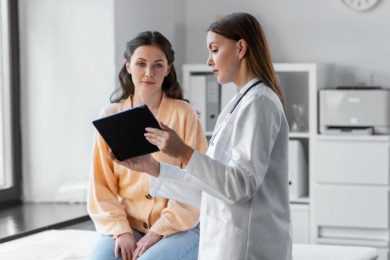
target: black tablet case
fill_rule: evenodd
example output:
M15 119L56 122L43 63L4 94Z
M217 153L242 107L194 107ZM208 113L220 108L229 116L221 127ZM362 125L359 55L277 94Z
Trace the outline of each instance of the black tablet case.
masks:
M144 136L145 131L145 127L160 128L159 123L146 105L143 105L102 118L95 120L92 122L100 134L111 149L116 159L121 161L126 159L159 151L158 147L148 142Z

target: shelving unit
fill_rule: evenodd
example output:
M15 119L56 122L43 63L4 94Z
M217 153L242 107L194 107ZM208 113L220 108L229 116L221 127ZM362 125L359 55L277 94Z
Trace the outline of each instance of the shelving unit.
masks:
M314 142L318 131L317 128L317 65L310 63L274 63L274 68L286 97L286 113L290 128L290 132L289 137L294 147L298 147L299 151L292 152L294 156L290 156L290 169L293 169L296 165L294 174L290 174L290 196L292 219L297 221L293 226L293 232L296 234L294 242L307 243L311 242L310 235L311 219L310 208L311 201L310 194L310 181L313 169L312 160L312 154ZM209 120L212 115L214 120L223 107L237 92L236 87L232 84L219 86L216 81L209 66L198 64L187 64L183 66L183 83L184 95L193 105L195 109L199 114L201 121L206 130L206 135L210 138L215 121ZM293 196L292 190L301 191L298 196ZM292 161L292 157L299 159L301 161ZM301 183L299 187L295 187L298 181ZM292 179L293 175L299 177ZM299 157L295 155L299 152Z
M290 186L290 201L294 243L312 243L356 246L366 246L377 247L379 254L379 260L389 260L390 238L390 136L366 135L323 135L318 132L318 90L325 86L326 72L326 67L315 64L299 63L275 63L274 67L287 100L286 113L290 128L289 138L290 144L295 150L289 152L289 178L291 182L304 183L306 191L297 196L292 196L291 191L297 187ZM194 65L190 64L183 67L184 85L185 96L197 105L201 115L202 123L206 124L208 114L206 115L208 95L207 85L193 85L192 77L209 77L207 82L211 82L212 76L210 68L205 65ZM217 101L212 114L218 114L221 108L236 93L233 86L218 86L214 81L214 85L218 88ZM193 88L203 88L203 95L193 95ZM211 124L206 134L211 136ZM297 173L302 173L300 182Z

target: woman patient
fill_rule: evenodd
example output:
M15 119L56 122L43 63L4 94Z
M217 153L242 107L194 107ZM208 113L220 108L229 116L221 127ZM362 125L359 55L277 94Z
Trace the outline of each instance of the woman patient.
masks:
M153 198L148 194L149 188L149 176L124 168L111 159L109 148L100 135L97 134L93 149L92 173L90 177L88 197L88 212L95 225L97 231L101 234L91 259L98 260L122 259L157 260L182 259L196 260L198 255L199 230L195 226L198 222L199 213L197 209L182 203L161 198ZM146 31L141 33L135 38L128 42L124 54L125 62L118 76L122 87L111 96L111 103L104 111L102 117L143 104L147 105L158 121L174 129L186 143L195 149L202 152L206 150L207 142L197 116L188 104L183 100L182 89L177 81L174 65L174 52L169 41L159 32ZM183 167L187 164L186 158L169 156L161 151L152 155L156 160Z

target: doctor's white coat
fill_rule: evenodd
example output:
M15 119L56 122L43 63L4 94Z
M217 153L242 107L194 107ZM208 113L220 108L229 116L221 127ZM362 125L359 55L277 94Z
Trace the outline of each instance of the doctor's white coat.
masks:
M200 207L200 235L199 260L292 260L291 251L292 243L290 231L290 221L288 191L288 125L281 102L276 94L269 88L262 84L257 85L246 94L234 111L230 113L231 109L238 98L255 80L248 82L223 110L218 119L209 148L206 155L195 152L186 168L182 169L166 164L161 164L159 179L150 177L150 192L152 196L162 196Z

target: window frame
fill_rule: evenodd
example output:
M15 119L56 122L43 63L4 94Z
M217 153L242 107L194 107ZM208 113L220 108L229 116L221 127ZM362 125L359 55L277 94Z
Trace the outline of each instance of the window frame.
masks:
M18 0L0 0L0 11L1 27L2 51L0 54L1 69L0 73L4 72L4 76L0 76L1 83L4 87L2 91L5 96L5 102L1 110L2 114L0 118L4 124L1 131L4 144L3 150L0 154L3 158L4 166L2 170L7 171L10 179L10 186L5 188L0 188L0 208L8 205L21 203L22 193L22 175L21 138L20 115L20 72L19 53L18 4Z

